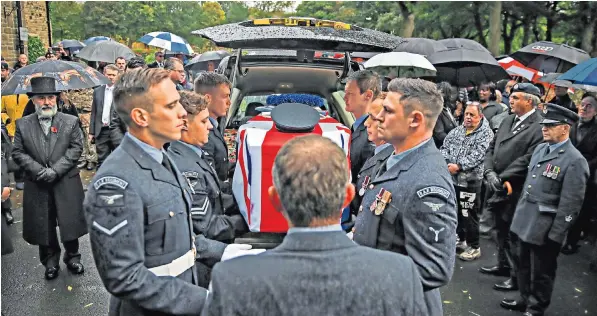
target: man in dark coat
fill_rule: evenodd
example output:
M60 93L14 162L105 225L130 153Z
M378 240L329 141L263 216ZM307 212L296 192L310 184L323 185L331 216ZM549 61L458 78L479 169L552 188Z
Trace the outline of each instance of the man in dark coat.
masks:
M569 139L570 126L576 123L578 116L569 109L548 102L544 107L544 118L541 123L543 136L546 142L537 146L531 158L522 195L519 201L512 221L511 232L517 235L518 284L521 296L520 300L505 299L500 303L503 308L525 311L524 316L542 316L550 303L555 279L558 256L568 230L577 217L582 205L589 174L588 164L583 156L571 143Z
M381 79L375 72L368 70L364 70L353 73L348 79L345 88L345 94L344 98L346 105L346 110L354 115L355 121L351 128L350 154L352 183L356 186L359 172L367 160L374 155L375 148L375 144L369 140L366 127L365 122L369 116L367 112L371 103L376 100L381 93L382 84ZM350 210L352 214L357 214L359 206L360 199L355 199L350 205ZM346 223L347 217L344 217Z
M98 157L97 167L99 168L111 152L113 152L120 143L124 135L120 129L111 128L113 124L111 119L114 117L113 94L114 84L120 71L115 65L107 65L104 70L104 74L111 80L111 84L100 86L94 89L89 128L89 136L95 144Z
M388 86L388 94L383 104L383 110L374 118L379 122L378 130L381 138L394 147L394 153L383 162L364 193L354 230L354 241L361 245L406 255L414 261L418 268L423 289L427 312L421 314L431 316L442 315L442 303L439 288L447 284L453 273L456 249L457 210L454 186L444 159L432 140L433 126L443 108L442 97L433 83L419 79L396 78Z
M164 68L164 53L161 51L156 51L154 57L155 55L155 60L154 62L147 65L149 69L150 68Z
M487 183L487 188L495 193L486 201L488 210L495 212L495 222L497 234L498 254L498 264L490 267L483 267L479 270L483 273L499 276L512 276L508 280L494 285L494 289L506 291L517 289L516 272L513 255L510 249L510 237L517 238L509 234L510 226L518 198L522 192L522 188L531 156L536 146L543 141L540 124L541 116L536 109L539 102L540 90L530 83L520 83L513 86L510 98L510 105L513 113L503 121L494 138L490 144L485 159L485 167L484 176ZM507 181L512 187L512 195L506 195L503 184Z
M244 315L248 316L309 315L428 315L418 269L411 259L403 255L359 246L346 237L339 223L339 209L346 207L355 195L355 190L348 178L346 157L342 149L330 140L317 135L310 135L295 138L286 143L277 154L273 169L273 186L267 191L274 206L292 225L281 245L260 255L240 257L216 264L212 276L211 290L207 304L206 315ZM311 159L315 156L321 156L327 159ZM305 170L317 170L317 172L305 172Z
M572 125L570 132L570 139L574 147L578 149L588 162L590 174L590 179L594 179L597 168L597 98L593 95L587 95L582 100L578 113L580 118L578 123ZM563 254L571 254L576 252L578 248L578 242L583 231L587 235L591 227L591 218L597 215L597 187L593 181L588 181L584 201L579 216L570 229L568 234L566 244L562 250Z
M71 272L78 274L84 273L84 267L80 262L79 243L78 238L88 233L82 208L84 196L83 188L77 164L83 150L83 140L78 117L57 112L57 95L55 79L47 77L38 77L31 80L32 92L28 93L36 108L36 113L17 120L13 152L14 161L23 169L26 175L23 201L23 237L28 243L39 246L39 254L41 262L46 268L45 277L49 280L57 277L60 269L59 260L61 251L55 226L60 226L60 237L65 249L64 261Z
M7 208L10 213L11 202L10 199L11 192L9 175L8 170L8 158L12 149L12 145L5 130L4 122L2 124L2 136L1 159L1 187L0 185L1 193L1 206L4 213ZM1 230L1 254L3 255L12 253L14 249L9 233L7 220L0 218ZM11 218L12 214L10 214Z
M195 80L195 92L205 96L208 100L209 119L214 128L209 133L209 142L202 148L208 155L206 158L215 170L221 182L227 182L223 189L226 192L230 192L230 186L228 182L228 175L231 168L228 156L228 147L223 135L223 128L219 124L218 120L226 116L231 103L230 98L230 93L231 85L227 78L222 75L211 72L200 72Z

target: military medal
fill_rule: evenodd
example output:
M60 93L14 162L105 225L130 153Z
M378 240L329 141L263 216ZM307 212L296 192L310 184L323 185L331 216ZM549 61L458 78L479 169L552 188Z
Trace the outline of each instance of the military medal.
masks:
M364 181L359 191L359 196L363 196L366 190L366 188L369 184L371 179L369 176L365 176Z
M382 215L387 205L387 203L389 203L391 199L391 192L388 191L382 188L376 196L375 202L372 204L371 209L377 216Z
M554 166L554 168L552 169L554 169L552 173L551 178L555 180L558 176L560 171L560 167Z
M549 171L550 173L551 165L552 164L547 164L545 171L543 172L543 176L544 176L548 177Z

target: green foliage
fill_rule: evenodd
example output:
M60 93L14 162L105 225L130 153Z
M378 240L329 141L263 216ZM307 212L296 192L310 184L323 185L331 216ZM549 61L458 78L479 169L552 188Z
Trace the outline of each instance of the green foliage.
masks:
M43 43L39 37L35 36L29 36L27 45L28 47L28 57L29 61L34 62L35 62L38 57L43 56L45 55L46 51L46 50Z

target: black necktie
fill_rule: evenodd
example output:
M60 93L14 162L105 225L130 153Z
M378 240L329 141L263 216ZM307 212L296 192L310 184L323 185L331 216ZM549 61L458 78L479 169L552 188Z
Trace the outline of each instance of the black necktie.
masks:
M549 155L550 151L550 146L547 146L545 153L545 156Z
M521 121L519 117L516 117L512 126L512 130L516 128L517 124Z
M167 155L164 153L163 152L163 157L162 164L170 173L176 177L174 170Z

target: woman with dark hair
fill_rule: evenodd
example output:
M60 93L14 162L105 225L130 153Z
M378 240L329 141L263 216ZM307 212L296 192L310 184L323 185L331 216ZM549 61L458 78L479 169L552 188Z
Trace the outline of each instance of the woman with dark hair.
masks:
M496 87L494 83L490 82L491 83L485 83L480 85L479 90L479 97L481 105L483 109L483 114L486 119L490 122L493 117L505 111L501 104L497 102Z
M436 85L438 89L442 95L444 101L444 105L443 109L438 118L433 132L433 138L437 148L440 148L443 144L444 140L450 131L457 126L457 124L451 112L455 109L455 102L457 98L457 94L449 83L445 82L441 82Z

